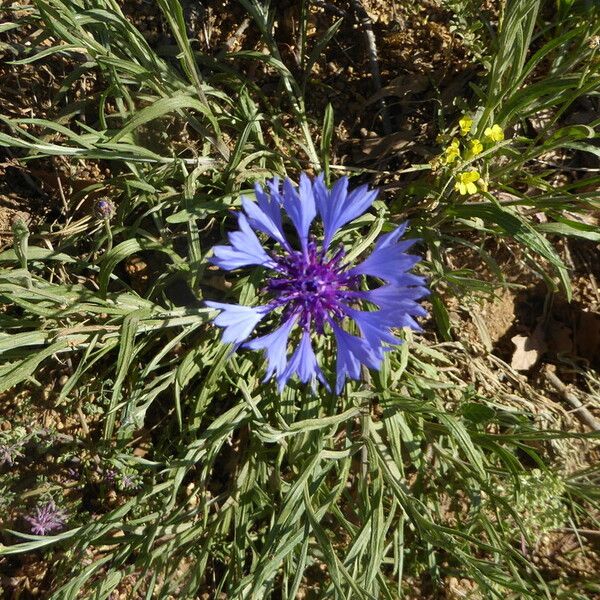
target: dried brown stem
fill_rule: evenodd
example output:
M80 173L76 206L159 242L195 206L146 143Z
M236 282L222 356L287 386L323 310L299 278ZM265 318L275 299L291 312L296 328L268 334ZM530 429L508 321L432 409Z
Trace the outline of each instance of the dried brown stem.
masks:
M382 85L378 61L378 55L376 43L376 38L373 29L373 24L371 19L363 5L361 0L351 0L351 4L358 20L363 29L369 60L371 74L376 94L382 90ZM379 102L381 107L383 122L384 133L387 135L391 134L392 129L385 99L381 98Z
M600 425L593 415L556 375L551 371L546 369L544 372L545 377L550 384L557 390L568 403L576 409L573 412L581 421L595 431L600 431Z

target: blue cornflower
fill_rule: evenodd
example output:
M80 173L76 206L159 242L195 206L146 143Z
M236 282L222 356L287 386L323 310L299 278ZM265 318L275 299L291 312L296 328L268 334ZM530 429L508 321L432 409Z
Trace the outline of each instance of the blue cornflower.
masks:
M340 393L346 378L360 379L362 365L379 370L386 350L402 341L392 333L391 328L405 327L422 330L413 317L428 315L416 301L428 293L423 278L407 272L421 259L406 253L415 240L399 241L406 228L406 223L379 238L370 256L355 265L348 263L343 245L332 246L334 236L342 227L362 214L371 206L377 195L377 190L369 190L365 184L349 192L347 177L341 178L328 190L321 176L312 181L302 172L298 189L286 178L281 186L278 178L267 182L268 194L256 183L255 190L257 203L242 197L243 212L237 214L239 230L229 234L230 246L215 246L211 262L226 271L254 265L260 266L271 272L263 291L269 300L260 307L207 302L208 306L221 311L214 323L224 329L222 341L265 352L268 365L265 381L274 376L281 391L291 377L296 374L303 383L319 381L328 386L313 349L312 336L333 333L337 348L336 373L336 392ZM268 317L270 321L279 319L279 326L269 333L247 341L257 325ZM292 246L284 230L282 211L286 213L297 232L299 247ZM310 227L318 212L323 224L323 240L320 245L310 233ZM277 251L266 251L255 232L265 233L276 242ZM371 290L363 290L364 275L385 283ZM287 351L290 338L299 340L289 360ZM353 321L361 335L348 332Z

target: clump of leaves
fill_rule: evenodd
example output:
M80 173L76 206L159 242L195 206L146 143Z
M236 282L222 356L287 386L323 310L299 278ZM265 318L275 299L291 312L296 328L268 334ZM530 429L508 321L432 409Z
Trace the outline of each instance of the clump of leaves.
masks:
M542 534L563 526L568 518L568 512L564 497L566 486L562 478L550 471L543 471L539 469L535 469L522 473L508 486L499 484L494 488L494 492L505 500L511 511L501 511L503 521L514 534L523 533L527 539L536 540Z

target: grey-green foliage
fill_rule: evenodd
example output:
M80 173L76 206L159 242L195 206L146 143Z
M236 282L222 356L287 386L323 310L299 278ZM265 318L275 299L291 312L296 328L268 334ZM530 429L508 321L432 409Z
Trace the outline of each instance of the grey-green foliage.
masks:
M558 475L550 472L544 472L539 469L533 469L532 471L525 473L518 478L508 490L500 485L493 492L504 497L511 505L520 520L520 525L525 531L526 538L537 540L541 534L563 527L567 521L568 514L565 502L566 485ZM519 527L514 521L511 515L506 515L506 519L514 529L515 533L519 533Z
M491 58L492 50L489 38L492 30L488 15L482 12L481 2L473 0L442 0L441 5L452 13L449 29L451 33L459 37L465 47L476 61L488 71L491 67Z

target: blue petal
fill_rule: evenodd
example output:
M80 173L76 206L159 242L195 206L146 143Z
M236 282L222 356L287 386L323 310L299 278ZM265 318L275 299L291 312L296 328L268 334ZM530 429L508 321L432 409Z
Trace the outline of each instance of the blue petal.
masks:
M296 322L296 317L291 317L281 326L271 333L252 340L245 344L246 347L255 350L265 350L268 366L264 381L269 380L274 373L278 377L282 374L286 367L287 363L287 348L289 335Z
M407 226L406 221L393 231L380 237L372 253L361 263L348 272L354 275L362 274L374 276L397 285L406 285L406 271L410 270L421 258L405 253L417 240L398 241L405 231ZM412 283L408 285L418 285L418 283Z
M380 307L381 311L374 311L381 313L389 318L390 327L407 327L416 331L423 331L419 324L411 317L416 316L427 317L428 313L422 306L415 301L429 293L427 289L423 287L414 287L408 288L391 285L387 285L376 289L364 292L360 292L358 296L367 301Z
M273 205L280 208L283 204L283 199L281 195L281 187L279 177L275 176L272 180L267 180L266 184L269 190L270 200L268 199L269 205ZM261 197L257 196L258 201L260 206L263 211L268 212L263 204L267 198L265 195L261 200Z
M258 205L244 197L242 199L242 205L244 210L248 217L248 222L253 229L264 232L280 243L283 247L288 247L287 241L285 239L283 231L273 220L270 215L263 212Z
M258 202L258 206L253 202L244 197L242 199L243 207L248 216L250 225L256 230L262 231L269 235L287 249L290 249L283 229L281 213L281 198L278 191L278 181L276 177L274 180L267 183L271 189L273 186L276 190L271 192L271 197L264 193L259 184L255 184L255 194Z
M371 368L379 369L381 364L381 357L372 350L364 339L357 337L346 332L334 323L330 322L336 338L337 344L336 375L336 393L341 393L347 375L351 379L359 380L361 376L361 363Z
M326 250L336 232L347 223L353 220L365 212L373 204L379 190L368 191L367 185L363 185L348 194L348 180L345 176L338 180L330 191L325 187L321 176L314 181L313 188L315 201L324 225L324 234L323 248Z
M312 382L314 388L315 379L319 379L327 387L327 383L323 374L318 365L316 357L313 351L309 333L305 331L303 334L299 345L293 354L285 370L278 376L277 381L281 392L289 378L296 374L302 383Z
M290 180L286 179L283 184L283 206L297 230L302 248L306 254L310 226L316 214L316 209L312 186L309 178L305 173L301 173L300 178L299 191L295 190Z
M231 246L224 246L220 245L213 248L214 256L210 258L210 262L225 270L231 270L250 265L259 265L270 268L275 267L275 262L270 258L261 245L259 240L243 214L239 212L238 217L239 231L229 233L228 236Z
M401 287L425 286L426 280L424 277L415 275L411 273L405 273L398 276L395 280L395 285ZM427 295L429 293L427 289L423 287L423 295Z
M251 307L208 301L204 303L209 307L221 311L219 315L213 320L217 326L225 328L222 338L222 343L230 343L239 344L247 339L255 327L273 308L266 306Z
M337 181L330 191L325 185L321 175L313 182L313 190L316 206L323 222L324 234L323 249L326 250L333 236L337 230L332 227L335 220L335 211L341 209L347 196L348 182L348 177L343 177Z
M414 320L410 314L406 313L398 319L399 327L403 327L411 329L418 332L423 332L423 328ZM427 314L425 311L425 315L420 316L426 316Z
M268 195L257 182L254 187L256 199L261 210L266 214L280 227L282 223L281 214L282 200L280 192L279 177L274 177L273 179L266 182L269 191Z
M375 311L360 311L349 308L345 309L345 313L356 322L366 342L377 355L383 357L383 352L390 349L382 346L384 342L391 345L397 345L402 343L403 341L392 334L389 328L398 326L392 312L383 310Z
M425 317L428 313L418 304L415 301L429 294L429 291L423 286L405 287L393 285L386 285L375 289L363 292L359 292L357 296L381 307L390 310L396 310L404 308L408 308L418 310L414 313Z
M407 220L390 233L382 235L377 242L375 248L380 249L388 247L395 245L405 232L408 225L408 221ZM410 241L414 243L411 239Z
M384 246L383 248L375 249L370 256L366 258L363 262L348 271L349 274L354 275L364 274L377 277L391 283L397 283L402 275L420 261L420 257L405 254L399 244L394 246Z

